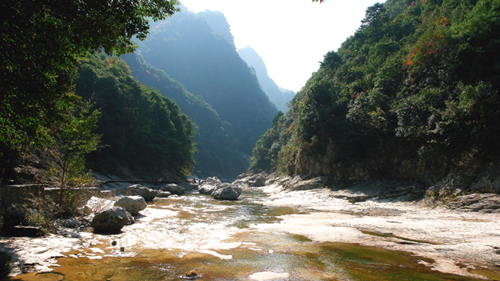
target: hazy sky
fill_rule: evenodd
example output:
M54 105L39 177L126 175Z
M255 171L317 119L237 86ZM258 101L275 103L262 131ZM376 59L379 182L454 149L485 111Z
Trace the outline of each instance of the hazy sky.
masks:
M366 0L327 0L321 4L317 2L313 4L311 0L180 0L186 7L195 13L206 10L219 11L223 13L228 21L235 40L236 49L251 46L263 59L266 64L269 76L281 87L296 91L300 90L305 84L307 80L319 67L319 62L323 60L323 56L329 51L338 49L343 41L356 31L365 15L366 8L376 3L386 1Z

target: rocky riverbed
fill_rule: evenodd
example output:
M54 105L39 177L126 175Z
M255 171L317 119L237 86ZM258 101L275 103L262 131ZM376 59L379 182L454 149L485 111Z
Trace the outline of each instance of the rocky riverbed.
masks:
M252 232L275 234L283 233L297 235L318 243L330 242L356 244L396 251L403 251L419 257L419 263L435 271L482 279L500 280L500 215L497 211L499 196L494 194L476 194L460 195L446 201L438 201L424 197L426 190L416 184L399 182L368 182L347 186L337 186L322 178L304 180L300 178L261 177L255 176L239 178L234 184L244 189L241 200L245 200L245 192L260 190L266 195L255 198L252 204L257 204L271 208L275 207L292 208L297 211L279 216L275 219L251 222L244 229L231 227L221 232L217 229L225 226L214 223L198 223L194 229L180 225L180 218L197 221L203 216L232 209L226 206L202 207L209 213L201 214L190 209L173 209L173 203L150 203L148 208L142 211L138 223L123 228L122 233L114 236L101 235L69 228L60 228L59 233L40 238L1 238L0 250L12 252L17 266L13 274L20 274L23 270L50 271L58 266L57 259L62 257L96 259L133 256L138 253L128 249L147 248L181 249L184 255L191 251L208 254L221 259L232 258L224 250L240 247L246 244L233 238ZM286 280L287 272L256 272L250 280ZM174 235L181 237L177 242L164 239ZM120 241L119 247L110 247L113 239ZM211 198L204 199L196 204L210 204ZM164 200L178 201L183 197L174 196ZM187 236L189 231L193 231L195 238ZM176 203L180 208L186 203ZM124 245L125 250L121 252L120 245ZM200 241L191 244L196 238Z

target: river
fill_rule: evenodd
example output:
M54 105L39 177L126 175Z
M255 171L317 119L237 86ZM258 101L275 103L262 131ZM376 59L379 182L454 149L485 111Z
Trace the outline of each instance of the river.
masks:
M478 247L470 237L477 237L474 233L455 236L445 233L430 235L421 232L434 231L428 227L443 226L442 218L456 226L444 227L454 233L463 228L491 228L493 238L500 231L496 217L475 214L457 214L443 210L420 210L412 204L401 202L380 202L370 201L354 204L348 202L326 189L283 193L274 185L262 189L244 192L238 201L217 201L210 196L194 193L153 201L136 219L136 223L123 228L121 233L113 235L103 235L83 232L58 238L72 242L60 257L51 261L51 272L26 273L17 275L9 280L185 280L185 273L194 269L199 280L484 280L487 276L494 280L499 280L498 268L494 266L496 257L481 263L461 264L453 261L461 257L461 249L467 254L466 243L473 249ZM432 226L425 225L424 221L433 216ZM447 254L440 255L439 249L448 249ZM500 242L498 238L487 243L496 243ZM462 246L459 239L467 239Z

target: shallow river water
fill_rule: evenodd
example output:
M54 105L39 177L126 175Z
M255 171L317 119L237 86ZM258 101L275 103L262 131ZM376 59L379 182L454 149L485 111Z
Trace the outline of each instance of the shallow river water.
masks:
M244 192L238 201L218 201L207 195L189 194L151 202L146 210L142 211L135 224L124 227L121 233L114 235L101 235L85 233L95 241L86 246L76 247L57 260L57 265L52 272L20 274L10 280L184 280L186 271L195 270L200 280L480 280L468 277L440 273L425 265L434 261L405 252L391 251L376 247L369 247L348 243L315 242L304 236L269 230L259 226L279 223L283 215L308 213L304 209L266 204L270 199L268 194L261 192Z

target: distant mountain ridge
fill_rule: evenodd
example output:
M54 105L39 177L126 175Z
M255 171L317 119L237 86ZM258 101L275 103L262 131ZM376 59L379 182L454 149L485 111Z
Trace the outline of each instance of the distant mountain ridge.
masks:
M202 96L218 113L221 120L229 122L231 126L227 128L234 131L234 135L238 141L240 151L249 155L260 134L264 133L271 124L271 120L277 111L276 107L270 102L268 97L261 89L257 79L248 66L240 57L236 51L234 45L223 36L212 29L203 16L196 15L191 12L181 11L169 19L151 24L151 33L145 41L139 43L139 51L145 60L154 67L162 70L171 77L183 84L186 89L193 94Z
M196 14L198 15L205 18L205 19L210 26L213 30L213 31L222 35L234 46L234 37L231 32L230 27L223 13L222 13L218 11L214 11L206 10L206 11L198 13Z
M238 53L243 60L251 67L254 69L259 82L262 88L269 98L276 106L280 111L284 112L288 110L287 103L292 99L295 94L293 91L285 89L280 88L268 75L267 68L263 60L254 49L249 46L247 47L238 49Z
M229 133L227 129L228 123L221 120L215 110L200 96L196 96L187 91L184 86L170 77L162 70L156 69L145 61L140 54L128 54L121 57L129 66L132 71L132 75L134 78L148 86L156 88L161 94L171 99L178 104L180 108L191 120L195 122L195 134L194 138L197 150L194 154L195 164L195 175L204 176L233 177L247 168L248 164L244 156L239 153L235 137ZM202 174L197 174L199 170Z

